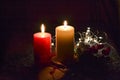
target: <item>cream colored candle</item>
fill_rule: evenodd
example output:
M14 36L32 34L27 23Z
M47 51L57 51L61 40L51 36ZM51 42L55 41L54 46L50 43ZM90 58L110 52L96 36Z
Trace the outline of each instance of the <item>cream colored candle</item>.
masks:
M67 21L64 21L64 25L63 25L56 27L56 47L57 59L62 62L64 63L65 62L71 62L69 61L73 60L74 48L74 27L67 25Z

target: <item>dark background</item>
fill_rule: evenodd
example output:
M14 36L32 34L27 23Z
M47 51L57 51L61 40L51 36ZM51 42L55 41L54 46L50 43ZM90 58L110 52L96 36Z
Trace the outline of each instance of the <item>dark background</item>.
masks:
M85 31L88 26L90 26L95 33L98 30L102 32L106 32L107 33L109 38L108 39L113 43L119 54L120 50L120 40L119 38L120 32L119 17L117 0L1 0L0 3L0 80L35 80L34 75L35 75L31 67L31 64L33 64L33 56L32 52L33 48L33 34L39 31L40 31L40 26L43 22L46 26L46 31L51 33L53 37L55 34L55 27L61 25L65 19L67 20L69 24L75 27L75 32L80 31ZM117 75L113 73L115 77L116 78L110 78L114 76L113 75L109 75L109 80L119 80L119 72L118 75ZM101 80L103 79L99 79L97 80Z
M0 43L0 49L1 47L0 57L1 61L5 59L6 54L14 54L18 52L24 52L29 45L32 45L33 35L33 33L40 31L40 24L43 23L46 25L46 31L51 33L53 37L55 34L55 27L62 24L65 19L67 20L69 24L75 27L76 31L81 31L86 30L86 27L90 26L91 28L95 30L104 31L108 33L109 37L115 45L116 48L119 52L120 46L120 41L119 37L120 33L120 29L118 15L118 9L117 0L4 0L2 1L1 2L1 10L0 14L1 14L0 18L1 20L0 25L1 23L0 30L0 36L1 34Z

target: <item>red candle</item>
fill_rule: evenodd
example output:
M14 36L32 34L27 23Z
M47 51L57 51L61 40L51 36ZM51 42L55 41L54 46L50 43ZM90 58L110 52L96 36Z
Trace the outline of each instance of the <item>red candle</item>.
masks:
M38 66L42 66L48 64L49 60L50 62L51 54L51 34L49 33L44 32L45 30L45 28L43 24L42 24L41 28L41 32L36 33L32 36L34 36L34 50L35 64L40 65Z

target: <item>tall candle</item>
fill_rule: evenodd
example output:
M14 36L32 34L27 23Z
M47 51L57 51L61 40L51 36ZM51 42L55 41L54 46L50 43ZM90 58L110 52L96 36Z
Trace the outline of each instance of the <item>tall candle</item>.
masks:
M50 55L51 51L50 48L51 50L51 34L49 33L44 32L45 30L45 28L43 24L41 26L41 32L36 33L32 36L34 36L34 49L35 63L36 64L40 66L45 65L50 61L51 53Z
M56 45L57 59L62 62L64 63L69 62L72 60L73 60L74 48L74 27L73 27L69 25L67 25L67 21L64 21L64 25L63 25L56 27Z

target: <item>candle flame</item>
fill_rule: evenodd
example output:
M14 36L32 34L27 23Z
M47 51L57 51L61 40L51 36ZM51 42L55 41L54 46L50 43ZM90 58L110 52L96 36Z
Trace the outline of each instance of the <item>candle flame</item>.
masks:
M67 21L65 19L64 24L64 29L66 29L67 25Z
M45 31L45 27L43 23L41 26L41 32L44 33Z
M67 26L67 21L65 19L64 24L64 26Z

